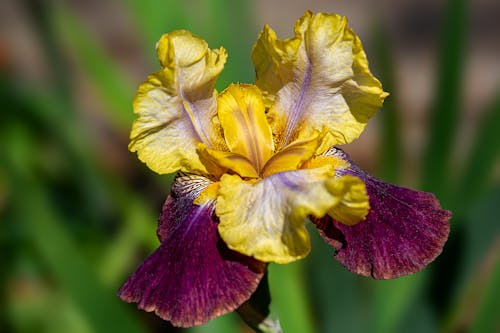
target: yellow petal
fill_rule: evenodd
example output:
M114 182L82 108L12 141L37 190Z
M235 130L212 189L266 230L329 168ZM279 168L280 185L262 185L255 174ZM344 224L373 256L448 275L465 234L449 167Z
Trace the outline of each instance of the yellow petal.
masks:
M277 93L284 85L293 80L294 63L295 55L300 44L300 40L295 38L283 40L278 40L275 32L266 24L257 41L253 48L252 55L252 62L254 63L256 71L256 86L265 88L264 95L267 99L273 101Z
M273 152L273 141L272 134L265 115L265 109L260 91L255 85L239 84L230 86L218 96L218 116L224 132L224 136L228 147L231 152L244 156L254 165L256 171L260 171Z
M332 167L336 170L349 168L350 164L345 160L335 156L330 156L324 155L322 156L318 156L308 160L300 166L303 169L309 169L323 167L328 165Z
M370 209L369 198L366 190L366 186L363 180L353 175L346 175L345 170L350 169L351 165L350 161L342 150L332 147L322 155L312 158L303 164L301 168L318 168L328 165L334 168L336 177L330 179L325 183L331 194L338 198L338 202L329 210L328 214L335 219L340 222L347 225L353 225L365 219Z
M233 175L225 175L221 178L218 198L216 204L216 213L220 221L218 229L221 237L230 249L265 262L287 263L305 257L310 250L310 241L304 225L307 216L323 217L338 200L325 188L325 179L333 175L333 168L317 168L319 169L298 170L276 174L257 182L244 181L240 177Z
M330 179L326 182L326 186L330 193L339 200L337 204L329 210L328 214L337 221L347 225L354 225L365 219L370 209L369 202L369 198L366 191L366 186L362 180L354 176L348 175L337 178Z
M274 32L266 26L254 48L252 58L256 67L256 85L267 95L273 95L276 102L267 115L272 122L273 133L278 140L276 148L280 148L301 137L309 137L313 131L321 131L325 128L332 136L325 136L329 141L327 145L348 143L358 137L368 120L381 105L387 94L382 90L380 82L369 72L367 59L358 37L347 26L346 18L336 15L321 14L314 15L307 11L304 16L298 20L295 26L295 38L283 41L277 40ZM273 75L279 75L274 81L269 79Z
M314 154L322 138L316 133L314 137L308 140L297 141L289 145L279 152L272 156L266 164L263 171L263 176L264 178L279 172L289 171L298 169L302 163L310 159Z
M224 48L210 50L208 44L202 39L185 30L177 30L162 36L157 44L157 54L163 69L175 73L176 82L180 87L165 87L168 88L176 88L183 99L189 103L212 97L214 84L218 76L222 70L227 59L227 55Z
M198 149L198 153L201 159L208 168L209 174L219 177L229 169L240 175L241 177L248 178L257 178L260 176L250 161L245 157L239 154L210 149L203 144L199 144Z
M206 171L196 152L197 143L202 142L208 146L223 150L225 145L219 130L213 127L211 119L216 116L216 94L214 90L215 81L223 68L226 58L225 49L210 50L205 41L186 31L175 31L161 37L157 45L157 53L163 68L148 77L147 81L140 85L133 103L134 111L138 116L132 127L130 136L131 140L129 147L130 151L137 151L140 160L144 162L154 171L160 173L170 173L179 170L190 172L202 173Z

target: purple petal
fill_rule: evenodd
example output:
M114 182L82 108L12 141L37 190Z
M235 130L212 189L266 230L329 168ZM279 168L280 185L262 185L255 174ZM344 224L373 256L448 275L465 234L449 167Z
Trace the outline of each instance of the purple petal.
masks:
M201 206L193 205L193 195L180 195L174 186L171 194L166 200L159 222L158 234L162 242L161 246L152 254L145 261L119 290L118 294L125 302L137 302L139 308L148 311L153 311L160 317L171 322L175 326L188 327L202 324L213 318L234 310L247 300L256 289L265 269L265 264L239 254L228 249L217 234L217 222L214 212L214 203L209 203Z
M214 182L209 179L202 176L179 172L176 176L172 185L171 191L171 195L168 196L163 206L158 222L157 235L160 242L163 242L166 237L171 233L177 224L183 223L183 218L189 215L192 208L192 203L207 186Z
M365 220L353 226L343 225L327 216L314 222L327 242L337 250L334 256L340 262L351 272L380 279L390 279L420 271L440 254L448 236L450 227L448 222L452 213L441 208L439 202L433 194L409 189L392 185L372 177L353 164L345 153L339 149L332 149L326 154L342 158L351 164L350 168L337 171L339 175L349 174L359 177L365 182L371 206L370 211Z

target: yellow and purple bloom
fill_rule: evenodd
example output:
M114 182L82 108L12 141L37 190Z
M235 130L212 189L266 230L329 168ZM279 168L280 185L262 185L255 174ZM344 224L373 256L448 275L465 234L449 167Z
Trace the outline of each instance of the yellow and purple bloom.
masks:
M132 126L130 149L154 171L162 174L178 172L159 219L157 234L162 244L145 261L119 291L120 298L128 302L137 302L139 308L150 311L177 326L194 326L236 309L254 293L270 262L285 264L305 257L311 249L305 223L309 217L326 241L336 249L334 257L352 272L380 279L388 279L420 271L440 253L449 233L449 212L441 208L434 195L391 185L370 176L357 167L344 152L334 146L349 143L359 136L386 96L379 81L372 76L360 41L341 16L306 12L296 23L294 38L279 40L272 29L265 25L253 49L252 59L256 69L256 84L232 84L220 94L213 87L227 59L224 48L211 50L203 40L186 31L176 31L163 35L157 45L157 52L162 68L140 86L134 101L134 110L138 117Z

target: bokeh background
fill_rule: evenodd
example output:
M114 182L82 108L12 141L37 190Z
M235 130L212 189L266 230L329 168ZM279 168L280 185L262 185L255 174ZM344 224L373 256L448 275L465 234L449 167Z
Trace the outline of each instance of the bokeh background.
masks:
M387 181L436 193L444 207L453 211L450 237L441 256L421 273L390 281L378 281L349 274L332 257L332 251L312 229L313 250L310 256L296 264L269 267L273 317L279 318L285 333L353 332L500 332L500 2L493 0L379 0L326 1L248 0L126 0L18 1L0 0L0 332L115 332L128 333L163 332L251 332L235 314L229 314L198 328L184 330L172 328L169 324L120 301L114 293L139 263L159 245L155 235L157 217L173 176L156 175L127 151L128 132L134 118L131 104L137 85L159 67L153 47L161 34L176 29L187 29L207 40L212 48L225 46L230 57L217 86L220 91L231 82L253 82L250 49L264 23L270 24L282 38L291 36L293 23L306 9L344 14L364 44L373 71L391 94L360 139L344 148L360 166Z

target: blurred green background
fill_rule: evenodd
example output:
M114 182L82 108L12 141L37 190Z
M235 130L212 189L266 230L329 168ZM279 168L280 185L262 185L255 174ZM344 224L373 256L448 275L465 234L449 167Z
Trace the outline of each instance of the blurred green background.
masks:
M253 82L250 49L264 23L271 24L282 38L292 35L292 24L306 9L347 14L351 26L361 37L373 70L391 95L360 139L345 148L356 162L370 172L393 183L435 192L445 208L452 210L451 235L442 255L421 273L390 281L378 281L349 274L332 257L332 251L311 228L313 251L308 258L292 265L270 267L273 317L279 318L285 333L338 332L500 332L500 55L500 2L492 0L400 1L332 1L128 0L18 1L0 0L0 94L2 105L0 132L0 332L217 332L251 332L234 313L197 328L182 331L119 300L114 293L145 257L159 245L155 235L156 221L172 177L156 175L127 151L128 132L134 118L131 106L136 87L151 73L159 68L153 47L161 34L174 29L187 29L207 40L212 48L223 46L228 50L229 60L217 86L219 91L231 82Z

